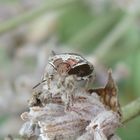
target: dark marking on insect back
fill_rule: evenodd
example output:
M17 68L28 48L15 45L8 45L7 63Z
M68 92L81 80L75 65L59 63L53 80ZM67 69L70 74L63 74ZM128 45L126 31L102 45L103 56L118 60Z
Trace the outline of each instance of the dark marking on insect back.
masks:
M71 69L69 69L71 70L67 73L71 75L76 75L80 77L83 77L89 75L93 72L93 68L91 68L89 64L82 64L84 65L80 65L75 67Z

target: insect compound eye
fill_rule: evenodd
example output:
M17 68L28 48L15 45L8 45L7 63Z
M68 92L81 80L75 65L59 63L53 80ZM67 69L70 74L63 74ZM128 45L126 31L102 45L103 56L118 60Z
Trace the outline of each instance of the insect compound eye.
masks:
M70 72L69 70L68 74L73 75L77 75L78 77L82 77L90 75L93 71L93 66L87 63L88 64L84 64L73 67L75 68L70 69Z

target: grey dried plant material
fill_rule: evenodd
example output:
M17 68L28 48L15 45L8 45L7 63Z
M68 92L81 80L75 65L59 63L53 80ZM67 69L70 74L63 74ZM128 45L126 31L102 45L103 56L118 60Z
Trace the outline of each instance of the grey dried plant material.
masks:
M25 136L23 137L26 138L34 138L32 137L36 138L35 137L37 138L38 137L40 132L38 124L26 121L28 122L24 123L24 124L20 130L20 134Z
M41 90L38 92L34 93L32 97L29 101L30 106L29 108L29 112L24 112L21 116L24 121L27 121L23 125L20 131L21 135L29 139L33 138L41 140L118 140L115 134L115 130L120 126L121 117L121 113L117 95L117 90L116 85L112 77L112 73L113 72L109 71L107 83L105 87L96 89L92 89L88 90L87 86L94 77L94 69L92 65L86 60L82 56L75 54L55 54L49 58L49 62L46 67L42 82L37 85L43 84ZM38 88L36 86L34 89Z

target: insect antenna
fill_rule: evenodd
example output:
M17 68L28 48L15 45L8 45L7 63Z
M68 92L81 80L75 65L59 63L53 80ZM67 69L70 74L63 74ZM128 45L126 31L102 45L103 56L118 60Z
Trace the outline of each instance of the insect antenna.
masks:
M48 80L45 80L47 79L43 80L34 86L32 89L35 89L36 88L46 81Z
M52 50L51 53L52 56L55 56L56 54L54 50Z

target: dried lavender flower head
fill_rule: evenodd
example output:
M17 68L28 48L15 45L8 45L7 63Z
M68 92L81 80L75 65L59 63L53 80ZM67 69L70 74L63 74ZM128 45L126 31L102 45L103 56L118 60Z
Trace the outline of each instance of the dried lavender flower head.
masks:
M117 90L116 85L112 77L111 71L109 71L108 81L104 88L90 89L86 89L94 77L94 69L93 65L80 55L71 53L64 53L62 54L55 54L49 58L49 62L46 67L43 78L43 85L40 91L34 93L29 101L30 105L30 112L26 112L21 115L22 119L26 121L20 130L20 134L25 137L29 139L54 140L115 140L119 139L115 134L115 130L119 127L121 119L121 113L119 104L117 96Z

